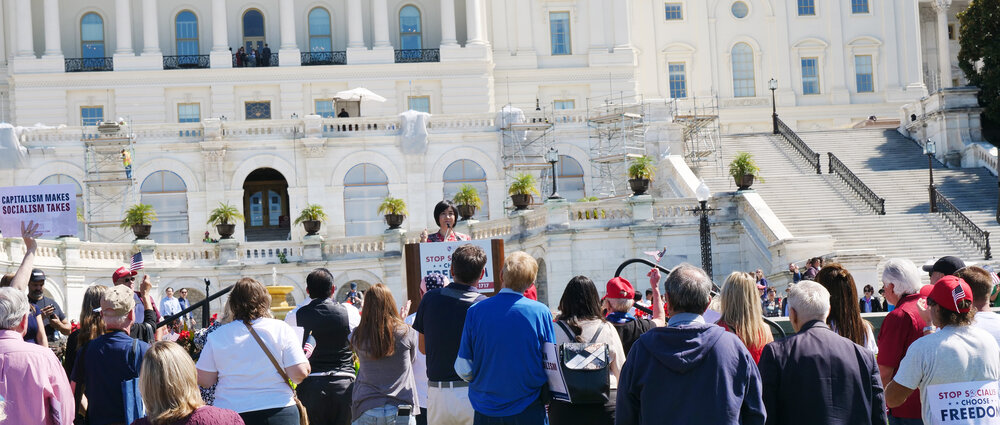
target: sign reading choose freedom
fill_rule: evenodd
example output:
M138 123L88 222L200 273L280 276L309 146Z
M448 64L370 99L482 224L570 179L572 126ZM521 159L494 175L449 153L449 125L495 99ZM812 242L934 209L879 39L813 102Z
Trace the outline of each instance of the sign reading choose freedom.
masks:
M67 235L75 235L77 231L76 200L76 186L71 184L54 185L0 187L0 230L4 237L21 237L21 222L33 221L39 225L38 230L45 237L53 237Z
M928 386L926 398L930 405L931 419L930 423L937 424L972 424L995 425L1000 424L1000 398L998 398L998 381L979 381Z

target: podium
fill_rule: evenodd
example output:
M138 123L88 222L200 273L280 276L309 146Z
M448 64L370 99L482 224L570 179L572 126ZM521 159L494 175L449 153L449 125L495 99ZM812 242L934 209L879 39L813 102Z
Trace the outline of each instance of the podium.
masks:
M502 287L502 282L500 274L504 259L504 242L501 238L490 240L475 240L469 241L416 243L406 244L404 248L404 257L407 293L407 297L411 302L410 312L416 312L420 301L420 282L423 276L437 272L449 277L450 282L454 280L450 273L451 261L451 253L460 246L470 244L478 246L487 253L487 263L485 267L485 273L477 288L479 292L489 297L497 293Z

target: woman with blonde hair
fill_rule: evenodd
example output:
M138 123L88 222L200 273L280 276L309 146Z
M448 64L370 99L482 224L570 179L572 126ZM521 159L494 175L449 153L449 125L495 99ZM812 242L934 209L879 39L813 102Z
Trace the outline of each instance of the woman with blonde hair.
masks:
M721 299L721 318L718 325L733 333L740 338L751 354L755 362L759 362L764 346L774 340L763 319L762 307L757 288L756 279L752 274L743 272L733 272L727 278L722 288Z
M371 287L364 295L364 305L359 326L351 333L350 342L359 359L360 367L352 394L352 420L354 425L398 424L416 425L416 419L412 414L419 411L415 379L411 368L417 348L417 337L401 318L390 290L380 283Z
M139 386L146 409L147 417L136 420L132 425L216 425L245 424L235 411L205 405L201 398L197 384L197 376L194 363L187 352L178 344L168 341L161 341L153 344L144 356L139 377Z

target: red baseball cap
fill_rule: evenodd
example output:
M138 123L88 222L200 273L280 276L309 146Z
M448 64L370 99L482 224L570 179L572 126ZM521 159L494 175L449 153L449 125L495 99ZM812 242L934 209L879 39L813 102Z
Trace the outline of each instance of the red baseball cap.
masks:
M606 288L606 292L605 299L634 299L635 292L633 287L629 281L621 277L616 277L608 281Z
M963 300L973 301L972 291L968 284L962 279L952 275L948 275L940 279L934 284L929 296L935 303L948 310L959 313L965 313L970 311L971 306L960 310L956 301Z
M929 297L934 287L934 285L924 285L918 290L918 294L922 297L925 298Z
M113 273L112 280L113 283L122 277L138 275L136 271L130 271L130 269L125 267L120 267Z

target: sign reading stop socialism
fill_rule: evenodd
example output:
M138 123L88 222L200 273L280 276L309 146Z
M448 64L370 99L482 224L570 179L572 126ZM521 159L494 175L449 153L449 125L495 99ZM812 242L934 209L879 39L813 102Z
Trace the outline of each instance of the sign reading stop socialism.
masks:
M441 273L454 282L454 277L450 274L451 264L451 254L460 246L467 244L478 246L485 251L487 260L484 276L479 282L476 289L482 292L494 292L493 260L491 240L474 240L472 241L446 242L432 242L420 244L420 273L421 277L434 273Z

